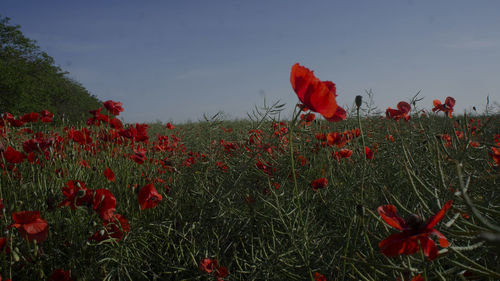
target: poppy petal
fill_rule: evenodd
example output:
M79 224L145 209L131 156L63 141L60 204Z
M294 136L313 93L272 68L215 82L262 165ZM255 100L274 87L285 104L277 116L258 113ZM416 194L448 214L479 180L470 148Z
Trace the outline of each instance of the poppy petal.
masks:
M445 248L449 246L449 243L446 237L441 233L438 230L434 229L430 232L438 238L438 241L441 247Z
M451 201L446 202L440 211L439 211L426 222L425 229L429 231L432 230L435 225L440 221L441 221L445 214L451 206L453 202L453 200L449 200Z
M396 206L392 205L384 205L377 208L377 211L382 218L383 218L385 222L394 228L400 230L402 230L407 227L404 219L397 214Z

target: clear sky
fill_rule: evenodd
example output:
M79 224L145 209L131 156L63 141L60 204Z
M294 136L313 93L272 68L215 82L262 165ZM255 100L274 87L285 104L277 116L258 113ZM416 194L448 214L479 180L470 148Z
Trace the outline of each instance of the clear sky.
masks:
M99 0L73 1L1 0L0 15L10 17L12 24L19 24L23 33L38 43L72 77L103 101L110 99L124 103L123 117L127 122L170 121L178 122L199 120L204 113L213 114L220 110L232 118L242 118L256 105L281 100L290 110L298 100L291 87L289 78L291 66L297 62L313 70L319 79L333 81L337 86L339 104L351 106L355 96L369 89L373 90L376 105L383 110L411 97L420 90L424 98L419 107L432 108L432 99L445 99L448 95L457 98L456 111L462 113L474 106L484 108L488 94L491 101L500 101L500 1L444 0L425 1L388 0L316 1L276 0L228 1L217 0L149 1Z

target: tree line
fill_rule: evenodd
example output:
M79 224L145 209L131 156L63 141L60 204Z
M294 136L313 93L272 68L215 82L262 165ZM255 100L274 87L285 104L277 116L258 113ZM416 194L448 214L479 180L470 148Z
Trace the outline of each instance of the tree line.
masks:
M17 115L30 112L37 112L46 109L58 116L70 121L78 121L88 116L88 111L102 106L102 102L88 91L78 82L68 77L68 72L64 72L47 53L41 50L36 41L25 37L20 30L20 26L9 24L10 18L0 16L0 113L8 112Z

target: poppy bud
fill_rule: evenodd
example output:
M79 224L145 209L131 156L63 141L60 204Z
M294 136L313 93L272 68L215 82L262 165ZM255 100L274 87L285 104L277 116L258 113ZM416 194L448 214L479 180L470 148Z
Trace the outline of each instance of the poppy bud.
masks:
M355 103L358 109L362 104L362 97L361 95L357 95L355 98Z

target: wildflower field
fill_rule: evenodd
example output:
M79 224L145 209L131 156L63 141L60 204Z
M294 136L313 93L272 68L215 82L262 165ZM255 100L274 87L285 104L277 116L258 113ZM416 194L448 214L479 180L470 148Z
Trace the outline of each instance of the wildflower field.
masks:
M384 116L370 113L370 102L358 95L350 111L337 105L335 83L319 80L308 68L295 64L291 72L291 86L299 101L292 116L283 116L284 105L278 103L258 108L244 121L222 121L216 116L196 123L182 124L124 124L117 117L127 107L119 102L107 101L79 124L68 123L47 111L27 113L21 117L3 113L0 122L0 280L402 280L500 280L500 119L498 112L459 116L452 108L460 101L450 97L437 97L433 104L421 104L417 98L393 103Z

